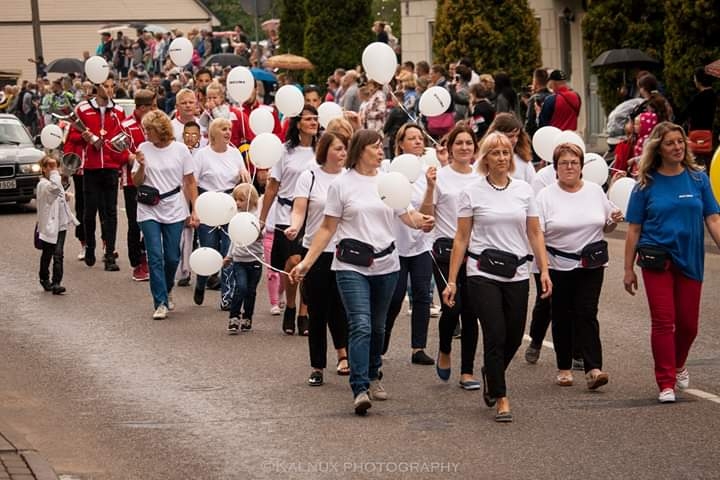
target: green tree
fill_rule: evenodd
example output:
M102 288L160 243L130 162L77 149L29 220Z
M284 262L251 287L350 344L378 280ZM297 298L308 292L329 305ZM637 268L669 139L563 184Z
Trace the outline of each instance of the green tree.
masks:
M533 69L538 68L541 64L541 49L539 39L539 28L534 15L526 0L511 0L490 2L486 0L443 0L438 2L436 18L436 29L433 41L433 51L438 61L444 64L467 56L474 60L477 71L486 72L506 71L517 85L526 83Z
M666 16L665 23L665 49L664 53L665 67L664 72L667 90L670 94L678 114L682 112L692 96L697 92L693 83L693 72L695 68L700 67L720 58L720 1L707 0L692 2L673 0L665 0L665 10L674 14Z
M582 26L585 51L590 62L607 49L636 48L644 51L655 58L662 59L664 43L663 23L665 16L665 8L662 0L589 0L587 13L583 19ZM619 90L623 83L623 75L625 75L626 83L634 81L635 71L618 69L595 69L594 73L598 75L599 94L601 102L606 112L610 111L622 101ZM652 71L662 80L661 71Z
M298 0L279 0L280 20L279 34L280 40L280 49L275 53L290 53L298 55L303 55L305 41L306 13L304 1Z
M306 0L306 17L304 54L315 66L314 70L306 73L306 82L318 83L323 86L327 77L338 67L351 68L360 63L363 50L374 39L371 29L372 23L371 0L325 0L321 2Z

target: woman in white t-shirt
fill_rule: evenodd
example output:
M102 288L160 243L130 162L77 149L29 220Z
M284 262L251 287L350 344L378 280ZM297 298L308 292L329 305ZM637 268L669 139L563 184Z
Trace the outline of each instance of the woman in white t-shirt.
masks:
M483 399L489 407L497 405L495 420L499 422L511 422L512 418L506 390L505 372L521 343L524 332L529 290L529 269L527 262L534 257L528 254L528 243L532 248L541 276L544 297L551 294L552 286L548 272L547 259L533 191L528 183L510 177L513 169L512 144L503 133L493 132L486 135L481 143L478 170L481 176L458 197L457 233L453 244L447 286L443 295L445 301L452 307L457 289L458 272L466 255L467 286L469 307L475 318L479 318L483 333L484 354L483 379Z
M478 149L476 138L473 130L470 126L462 124L455 127L448 135L448 148L451 161L448 165L438 170L435 181L428 175L428 187L432 192L431 203L424 203L420 212L436 217L436 225L433 233L434 277L440 296L446 285L449 271L450 252L457 229L457 201L460 194L467 189L479 178L477 172L473 170L472 163ZM466 391L481 388L480 382L474 377L473 370L478 338L478 323L471 311L465 311L468 307L466 288L466 269L464 261L460 267L456 280L457 288L453 307L443 303L439 324L439 351L436 369L438 376L445 381L449 379L451 372L451 354L453 335L459 320L462 319L461 354L462 359L460 384Z
M574 384L571 370L573 348L582 353L588 389L595 390L608 382L608 374L602 371L602 353L597 312L607 258L607 242L603 241L604 234L614 230L618 222L622 220L622 214L609 200L600 186L582 180L582 170L584 163L584 152L576 145L566 143L556 147L553 156L553 165L557 173L557 182L543 189L536 197L541 227L543 229L550 263L550 274L553 284L553 312L552 329L558 372L555 381L560 387Z
M222 192L230 194L237 184L251 182L250 176L241 153L230 142L232 131L232 121L219 117L211 122L208 130L209 134L209 145L198 150L193 157L197 169L196 173L199 193L209 192ZM216 227L201 223L198 229L199 243L201 247L209 247L215 249L224 257L228 255L231 243L227 230L228 224ZM232 266L221 269L220 306L222 310L228 310L232 299ZM197 275L193 299L197 305L202 305L208 277Z
M323 223L314 235L312 243L305 257L290 273L291 279L296 282L303 278L332 240L337 241L336 255L330 268L335 271L337 284L348 319L349 337L350 384L353 392L355 413L363 416L371 405L370 399L384 400L388 397L379 379L385 324L389 305L397 280L400 267L392 227L393 218L397 215L407 224L428 232L433 227L434 219L417 211L393 210L382 201L378 193L378 180L383 174L379 170L383 155L382 136L374 130L359 130L352 136L347 161L348 171L329 185Z
M508 113L499 113L492 122L487 133L495 132L496 131L505 134L510 141L513 149L513 162L515 167L511 175L513 178L522 180L531 185L536 174L532 159L532 152L530 140L521 123L514 114Z
M329 328L337 355L337 374L342 375L349 375L347 351L347 321L335 278L335 273L331 268L336 243L331 240L306 274L301 287L302 298L308 308L309 320L309 352L312 371L308 379L309 386L320 386L324 382L323 371L326 367L327 347L327 329ZM327 131L320 139L316 151L317 167L303 172L297 182L295 191L291 226L283 232L291 240L296 239L304 225L304 234L302 242L304 256L310 247L314 236L322 224L329 186L345 172L344 167L347 155L347 139Z
M306 103L301 114L290 119L284 154L271 170L266 187L260 218L261 225L267 220L271 205L276 202L274 221L277 233L274 237L271 254L271 264L273 268L288 272L299 263L302 251L301 238L297 237L292 241L282 234L290 225L296 183L301 173L317 166L315 158L315 148L319 126L317 109ZM283 274L282 279L285 285L286 307L283 317L282 330L288 335L293 335L295 330L296 313L299 313L297 317L297 330L300 335L308 335L308 319L305 306L300 304L300 312L297 312L296 303L297 286L287 281L287 277Z
M150 285L155 311L152 317L157 320L166 318L168 311L174 308L171 297L174 280L180 257L180 241L184 224L189 215L188 202L193 206L197 197L197 187L193 171L192 157L187 147L182 143L175 141L170 120L163 112L155 110L148 113L143 117L142 125L145 130L148 141L141 144L138 148L132 169L133 181L140 191L147 187L154 188L155 200L159 194L159 200L155 205L143 203L138 198L137 219L145 240L150 277ZM197 227L197 219L194 212L191 216L191 224Z

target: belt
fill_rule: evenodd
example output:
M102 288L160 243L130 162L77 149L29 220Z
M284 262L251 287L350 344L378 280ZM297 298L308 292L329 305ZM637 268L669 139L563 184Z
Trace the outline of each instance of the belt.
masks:
M553 247L549 246L546 245L546 250L553 255L562 257L574 260L581 260L582 256L581 255L572 253L564 252Z
M395 246L393 241L388 247L381 251L373 254L373 258L380 258L386 256L390 254L394 251L396 247Z
M277 196L276 198L277 202L284 206L288 206L292 207L293 205L293 200Z
M518 258L518 262L517 265L519 266L534 259L534 256L530 254L526 255L526 256ZM472 252L468 250L467 252L467 256L477 260L480 258L481 254L477 254Z

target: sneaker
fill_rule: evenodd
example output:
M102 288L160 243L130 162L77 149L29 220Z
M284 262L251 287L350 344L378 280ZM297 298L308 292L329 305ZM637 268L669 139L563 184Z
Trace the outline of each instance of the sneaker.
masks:
M669 388L666 388L659 393L658 397L658 401L661 403L674 403L676 400L676 398L674 390Z
M119 267L116 262L115 256L111 253L112 254L106 254L103 259L104 265L104 270L112 272L119 271Z
M53 286L49 280L42 280L41 278L40 283L42 287L43 287L44 291L48 292L52 291Z
M236 335L239 331L240 326L239 323L239 319L236 317L234 317L229 319L229 321L227 329L229 335Z
M81 245L81 249L78 255L77 256L77 260L79 261L83 261L85 260L86 252L86 247L85 245Z
M431 303L430 308L430 317L435 318L439 317L441 314L441 307Z
M270 310L270 314L273 316L279 316L281 313L281 308L277 305L273 305Z
M527 363L532 364L536 364L539 359L541 347L536 347L531 343L527 348L525 354L525 359Z
M193 300L196 305L202 305L204 301L204 293L205 293L203 289L198 288L197 284L194 290Z
M572 361L572 365L571 369L577 371L584 371L584 360L582 359L577 359L573 358Z
M168 304L167 306L169 311L171 311L175 310L175 305L172 294L168 294Z
M184 277L178 280L177 285L177 286L182 287L186 287L190 286L191 278L190 276L186 276L188 277Z
M383 401L388 399L388 395L386 391L382 385L379 379L371 380L368 392L369 396L371 400Z
M149 273L144 265L145 264L140 264L133 268L132 279L137 282L148 281L149 279Z
M91 248L85 247L84 250L84 255L83 259L86 265L90 267L94 266L96 262L95 251Z
M210 276L209 276L206 284L206 288L210 290L220 290L221 286L221 281L218 274L214 274Z
M241 323L240 327L242 331L250 331L252 328L252 319L246 318L244 318Z
M676 373L676 387L680 390L685 390L689 388L689 373L686 367L683 370Z
M168 314L168 308L163 304L161 304L155 311L153 314L152 318L155 320L159 320L166 319Z
M355 414L360 415L365 415L367 411L372 405L369 397L367 392L362 392L355 397L354 402L354 406Z
M66 292L66 288L58 284L53 284L51 288L53 296L54 295L61 295L65 293Z
M418 350L417 352L413 353L411 359L411 363L415 364L424 365L434 365L434 360L430 357L422 350Z

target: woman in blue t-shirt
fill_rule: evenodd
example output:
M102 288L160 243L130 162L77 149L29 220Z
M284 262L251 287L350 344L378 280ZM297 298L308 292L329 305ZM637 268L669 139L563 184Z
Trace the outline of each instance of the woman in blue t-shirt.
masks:
M704 222L716 244L720 245L720 208L712 192L708 177L696 163L688 148L687 139L681 127L670 122L662 122L653 129L647 141L640 161L638 184L631 196L626 217L629 224L626 240L624 286L633 296L638 286L633 264L636 258L641 268L651 314L651 342L655 364L655 374L660 393L657 400L662 403L675 402L675 388L683 390L689 387L689 375L685 365L689 351L698 331L699 308L704 266Z

